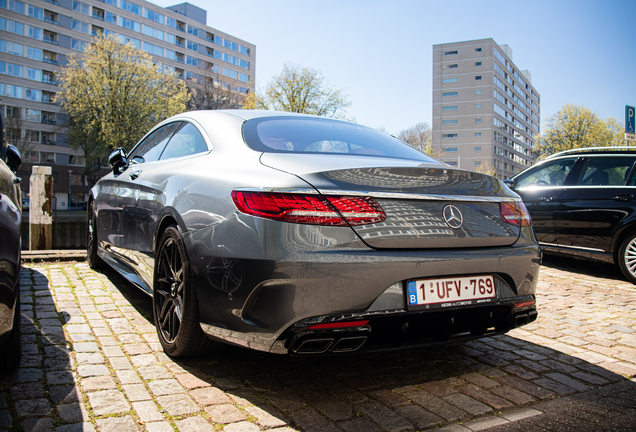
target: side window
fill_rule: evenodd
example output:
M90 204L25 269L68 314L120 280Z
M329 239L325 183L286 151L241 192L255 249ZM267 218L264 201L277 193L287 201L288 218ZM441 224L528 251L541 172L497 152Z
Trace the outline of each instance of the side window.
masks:
M170 138L178 128L181 122L174 122L165 125L150 134L134 148L130 155L128 155L128 160L130 164L149 162L158 160L166 144Z
M587 186L624 186L627 181L635 160L634 158L617 156L605 157L593 157L586 160L576 185Z
M533 170L518 178L516 182L516 187L547 186L557 187L562 186L571 170L577 158L565 158L545 163Z
M208 151L208 148L202 136L195 126L190 123L184 122L182 126L174 135L171 139L161 155L160 160L164 160L192 155Z

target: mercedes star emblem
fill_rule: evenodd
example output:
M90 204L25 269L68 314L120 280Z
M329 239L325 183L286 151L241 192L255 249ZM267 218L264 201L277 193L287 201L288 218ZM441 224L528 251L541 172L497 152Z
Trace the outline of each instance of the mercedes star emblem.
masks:
M457 229L461 227L463 223L463 218L462 214L458 208L452 205L448 205L444 207L443 212L444 219L449 227L454 228L452 229Z

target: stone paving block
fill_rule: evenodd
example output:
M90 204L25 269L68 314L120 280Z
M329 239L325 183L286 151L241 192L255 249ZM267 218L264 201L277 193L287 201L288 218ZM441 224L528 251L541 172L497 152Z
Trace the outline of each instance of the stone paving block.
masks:
M77 367L78 376L82 377L99 376L103 376L110 375L110 370L104 365L93 364L89 365L81 365Z
M593 374L586 372L576 372L571 374L573 377L583 381L585 381L591 384L596 385L603 385L609 383L609 381L603 378Z
M53 419L49 418L32 418L23 420L20 424L25 432L48 432L52 430L53 424Z
M131 356L130 359L132 363L135 367L149 366L156 365L157 361L157 359L155 355L151 354L143 354L139 355Z
M356 406L357 411L362 413L369 417L384 430L389 431L406 431L413 430L413 426L408 421L385 406L377 402L370 402L362 404ZM252 413L249 410L248 413Z
M174 376L179 382L182 386L188 389L191 389L210 386L210 383L203 380L197 377L190 373L184 374L178 374Z
M150 422L145 424L144 427L145 427L147 432L174 432L174 430L170 423L166 421L162 421L158 422Z
M531 408L522 408L520 409L510 410L503 413L500 416L506 419L511 422L513 422L527 418L543 414L542 412Z
M110 417L96 420L96 423L100 432L107 432L138 431L139 429L131 416L125 416L123 417Z
M571 394L575 392L575 390L568 386L552 380L548 378L542 378L531 381L541 389L545 388L555 392L562 396Z
M137 401L151 400L152 398L149 392L148 392L143 384L131 384L127 385L122 385L122 388L125 392L128 399L134 402Z
M13 383L26 382L34 382L39 380L42 376L42 370L34 368L18 368L9 375L9 381Z
M545 399L550 397L554 394L551 391L541 388L541 385L531 383L520 379L515 377L507 376L509 377L502 377L498 378L499 382L513 388L536 397L541 399Z
M184 394L174 394L176 395L162 396L157 397L157 400L162 408L163 408L172 416L177 416L195 413L199 411L200 407L193 402L191 398Z
M79 402L80 398L79 397L80 393L79 389L72 385L64 385L60 386L55 386L49 387L50 392L49 395L51 399L54 403L66 403Z
M246 422L241 422L239 423L233 423L224 427L223 430L225 432L257 432L261 429L256 425L252 423Z
M109 389L113 389L117 387L116 383L112 376L108 375L103 376L98 376L85 378L81 380L81 386L83 390L87 392L91 391Z
M55 428L55 432L96 432L96 431L92 423L88 422L81 423L77 423L68 425L59 426Z
M161 380L155 380L148 383L148 385L153 394L158 396L165 395L181 393L185 393L185 389L179 384L177 380L173 379L163 379Z
M220 389L212 387L207 387L205 388L201 388L190 391L189 395L200 405L206 406L207 405L226 404L231 402L230 398L222 391Z
M416 392L408 393L404 395L411 400L436 415L442 417L448 421L454 421L459 419L466 415L466 412L459 408L446 402L443 400L425 391L418 391Z
M74 374L70 371L53 371L46 373L46 381L48 385L72 384L75 382Z
M306 407L291 413L290 415L295 423L299 425L304 430L311 431L338 432L339 429L319 414L313 408Z
M12 416L11 418L11 413L7 410L0 410L0 427L6 427L4 428L11 426L13 423Z
M85 422L89 421L90 417L90 413L86 409L83 404L79 403L72 403L70 404L66 404L58 405L56 409L60 417L64 422L71 423L76 423Z
M79 342L73 344L73 350L78 353L87 352L98 352L99 350L97 343L93 342Z
M209 422L201 416L197 416L175 421L176 426L180 432L215 432L215 427Z
M19 400L14 403L14 408L18 417L37 416L44 416L49 414L51 410L50 402L44 398L36 398L38 399Z
M545 376L555 381L568 386L578 391L585 391L590 389L589 386L561 373L554 373L550 374L546 374Z
M494 395L500 396L518 405L523 405L531 403L535 401L533 397L523 392L513 388L504 385L499 387L496 387L490 390Z
M41 383L37 382L30 382L26 383L22 383L13 385L9 390L9 394L14 401L24 399L29 399L45 397L45 390ZM0 402L0 408L6 408L6 399L3 393Z
M164 416L160 413L155 403L151 400L147 401L141 401L132 403L134 409L142 422L148 422L164 420Z
M117 370L116 374L121 384L132 384L141 383L142 381L135 370Z
M474 384L480 387L487 389L500 385L497 381L492 380L481 375L476 373L469 373L467 374L461 375L461 378Z
M117 390L104 390L91 393L88 394L89 403L95 415L114 414L126 412L130 410L130 406L121 392Z
M224 424L238 422L246 419L245 414L233 405L229 404L221 404L219 405L213 405L205 407L205 411L209 414L211 420L215 423L219 423Z
M473 384L467 384L459 389L466 395L478 401L489 405L498 410L509 408L513 406L511 402L488 391L483 389L480 387Z
M444 401L448 402L469 413L477 416L492 412L492 408L464 394L454 394L442 398Z
M419 385L420 388L436 396L441 397L449 395L458 392L457 388L455 388L442 381L433 381L431 382L427 382Z
M139 367L138 371L142 376L145 380L149 380L164 379L172 378L172 376L165 367L161 366L147 366L145 367Z

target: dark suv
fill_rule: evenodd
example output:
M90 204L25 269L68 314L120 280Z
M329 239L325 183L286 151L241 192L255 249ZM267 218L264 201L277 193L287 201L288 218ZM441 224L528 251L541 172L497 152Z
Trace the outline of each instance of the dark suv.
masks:
M636 147L600 147L572 150L555 154L506 181L508 185L521 196L531 215L537 238L545 252L597 260L618 264L629 281L636 284L636 176L635 171Z

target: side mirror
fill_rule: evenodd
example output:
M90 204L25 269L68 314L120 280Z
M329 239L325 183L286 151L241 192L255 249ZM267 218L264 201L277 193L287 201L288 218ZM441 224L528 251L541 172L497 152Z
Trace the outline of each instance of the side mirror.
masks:
M125 149L121 147L119 147L112 152L109 157L109 164L114 174L118 174L126 168L128 164Z
M9 168L12 172L16 173L21 164L22 158L21 160L21 155L18 149L14 145L9 144L7 148L6 155L6 163Z
M509 188L513 189L516 184L516 181L513 179L506 179L505 181L504 179L504 184L506 184Z

